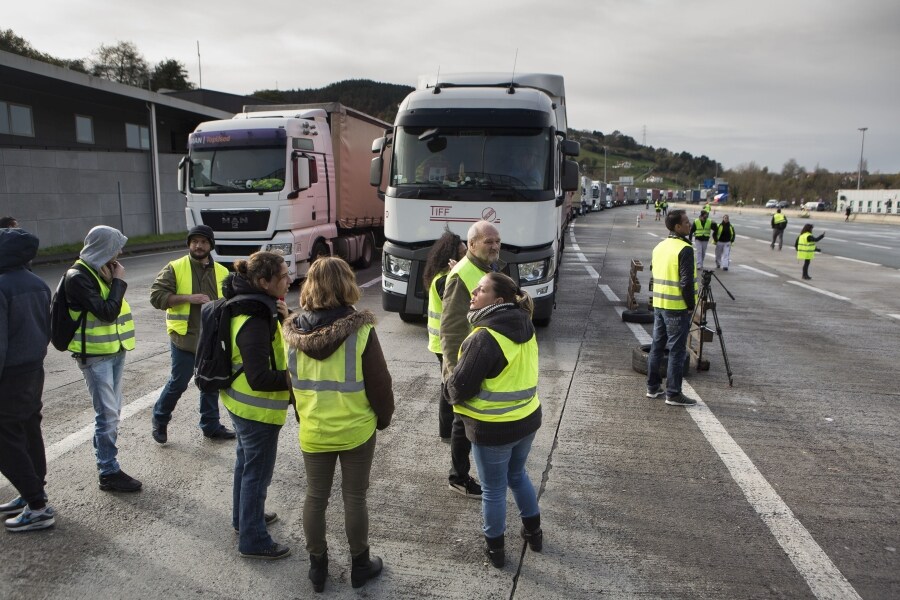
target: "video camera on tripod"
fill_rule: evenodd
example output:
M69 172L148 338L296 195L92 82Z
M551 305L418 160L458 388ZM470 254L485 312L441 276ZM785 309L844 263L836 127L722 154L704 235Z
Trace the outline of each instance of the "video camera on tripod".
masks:
M697 323L699 328L697 356L697 368L701 371L704 337L704 333L713 333L718 336L722 352L730 387L733 386L733 377L720 325L715 301L712 290L712 281L714 277L732 300L736 299L712 270L702 270L698 300L691 318L691 323ZM712 310L715 327L714 331L707 326L707 318L706 311ZM706 368L708 369L708 362Z

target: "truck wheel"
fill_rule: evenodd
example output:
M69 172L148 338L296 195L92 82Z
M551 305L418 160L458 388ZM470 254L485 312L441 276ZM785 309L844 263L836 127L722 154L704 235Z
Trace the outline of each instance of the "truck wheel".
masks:
M632 354L632 367L637 372L646 375L647 373L649 352L651 344L643 344L634 348ZM666 349L659 367L659 371L660 377L665 378L667 374L669 353ZM683 375L688 375L690 367L690 354L686 352L683 368Z
M535 318L533 320L533 324L538 327L545 327L549 326L551 319L550 315L549 317Z
M624 310L622 314L622 320L626 322L642 324L650 324L654 322L654 314L646 310Z
M360 258L355 262L355 266L360 269L365 269L371 266L375 252L375 246L373 237L371 233L366 233L364 236L363 246Z
M401 320L406 323L417 323L422 321L423 319L422 315L412 314L414 313L398 312L399 316Z
M310 253L310 264L311 264L320 257L325 256L325 257L330 256L330 252L327 245L321 240L317 240L319 241L315 242Z

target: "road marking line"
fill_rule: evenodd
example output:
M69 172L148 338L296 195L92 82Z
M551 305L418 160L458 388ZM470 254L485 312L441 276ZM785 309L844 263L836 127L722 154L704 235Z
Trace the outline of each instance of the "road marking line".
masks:
M651 236L656 238L661 237L654 233L648 232L646 233Z
M858 245L860 245L874 248L890 250L892 248L888 246L884 246L880 245L865 243L861 242L857 242Z
M769 277L777 278L778 276L777 274L773 274L753 267L746 265L738 265L741 267L755 272L762 275Z
M754 238L755 241L769 245L771 245L771 242L764 240L756 239Z
M652 336L639 324L628 322L626 324L640 344L650 344L652 341ZM626 308L620 306L616 306L615 309L620 318Z
M595 281L599 279L600 277L599 273L591 266L589 265L584 265L584 266L591 278L595 280Z
M748 225L744 225L742 226L746 228L757 229L761 229L761 227L759 226Z
M839 256L834 256L835 259L845 260L868 265L873 266L882 266L881 264L847 257Z
M745 236L745 235L738 234L736 237L743 239L752 239L748 236Z
M887 316L900 320L900 314L888 314Z
M620 300L608 285L603 284L599 284L598 287L609 300L615 302L620 302Z
M587 262L587 259L583 253L579 252L577 252L576 255L581 262Z
M572 250L576 251L576 252L580 251L580 248L574 240L572 240L572 242L571 246Z
M380 277L374 279L359 286L361 288L366 288L381 282L382 281L382 277L378 276Z
M849 298L824 290L805 284L799 281L789 280L787 283L795 285L836 299L847 301L851 301Z
M835 242L846 243L849 241L847 240L837 238L829 237L828 236L828 241L831 242Z

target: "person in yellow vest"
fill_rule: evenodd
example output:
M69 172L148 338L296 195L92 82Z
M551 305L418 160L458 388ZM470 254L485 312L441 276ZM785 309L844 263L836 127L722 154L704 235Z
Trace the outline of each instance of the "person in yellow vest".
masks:
M461 344L471 331L471 325L467 318L473 291L484 274L498 269L501 241L499 232L494 225L486 221L478 221L470 227L467 236L468 247L466 255L451 269L446 281L441 319L440 334L441 352L443 356L443 382L447 382L456 365ZM482 492L481 486L470 474L471 466L469 456L471 445L465 434L465 428L458 415L454 415L450 441L451 467L448 476L448 488L468 498L480 500Z
M208 226L199 224L190 230L187 237L188 255L167 264L159 273L150 290L150 302L155 308L166 311L166 327L170 339L171 375L154 407L152 415L152 437L159 444L167 443L167 427L177 403L192 379L195 356L200 330L200 314L202 305L220 297L222 284L228 275L228 270L211 259L210 254L215 247L214 231ZM235 439L235 433L220 423L218 392L200 392L200 427L205 437L212 439Z
M795 247L797 251L797 259L803 261L802 275L802 279L807 280L811 279L808 272L810 263L814 256L815 252L821 251L815 244L825 236L825 232L817 237L812 236L813 224L807 223L804 224L798 237L795 241Z
M79 325L68 348L73 354L85 380L95 411L95 428L93 443L99 475L99 486L102 491L135 492L141 489L141 482L125 473L118 462L117 435L123 398L122 379L125 363L125 352L135 348L135 330L130 306L124 297L127 287L124 277L125 269L117 259L129 238L114 228L100 225L93 228L88 232L78 259L65 275L65 292L70 314L73 319L85 319Z
M736 235L734 227L730 222L729 215L723 215L721 223L716 226L712 231L713 241L715 247L716 269L723 268L725 272L729 270L731 249L736 240Z
M651 346L648 358L647 398L655 398L666 395L666 404L676 406L692 406L697 402L682 395L683 368L692 313L697 301L697 266L693 255L694 251L687 238L691 229L691 222L684 210L674 210L667 216L666 223L670 235L655 247L652 253L651 266L653 289L654 320ZM669 352L665 387L663 387L659 370L666 348Z
M704 265L704 260L709 240L713 229L715 229L715 224L712 220L708 218L708 212L704 210L699 213L699 218L694 220L690 228L689 236L694 242L694 247L698 270L702 270Z
M235 273L227 278L222 289L223 297L230 299L240 295L246 297L234 303L230 327L232 365L238 375L227 389L219 390L220 399L230 414L237 438L233 485L232 526L239 532L238 550L241 557L273 560L288 556L291 548L273 541L266 525L274 520L274 513L265 514L267 490L272 478L277 452L278 437L285 420L290 401L290 386L284 351L284 343L280 323L289 314L284 299L292 280L282 254L261 250L234 263Z
M467 247L458 235L448 230L433 244L426 259L423 276L423 286L429 291L427 315L428 350L436 355L439 364L443 365L440 343L440 323L443 306L442 299L445 288L446 278L451 268L466 255ZM452 407L447 403L442 382L438 408L439 437L446 442L450 442L453 417Z
M655 218L656 222L661 220L662 207L662 203L660 199L658 199L654 202L655 214Z
M383 560L369 554L367 493L376 442L376 431L389 427L394 409L392 382L374 327L376 317L368 310L357 311L353 306L362 296L353 271L342 258L326 257L315 261L310 267L300 295L301 312L293 315L284 325L287 360L299 423L299 441L305 467L307 487L302 520L310 562L309 577L316 592L323 591L328 572L326 533L326 516L336 465L340 461L345 530L351 555L350 583L356 589L381 573Z
M788 221L787 217L782 212L781 208L777 208L771 219L771 226L773 233L770 248L774 250L776 241L778 242L778 248L780 252L783 245L783 234L786 229Z
M542 412L537 390L538 378L538 345L532 320L533 301L508 275L492 272L483 276L474 289L467 318L474 329L461 346L458 363L447 383L450 402L464 424L483 487L482 509L485 553L494 567L501 568L505 565L504 546L506 519L507 487L511 490L522 520L521 536L533 551L541 552L543 537L537 496L524 466L537 431L541 427Z

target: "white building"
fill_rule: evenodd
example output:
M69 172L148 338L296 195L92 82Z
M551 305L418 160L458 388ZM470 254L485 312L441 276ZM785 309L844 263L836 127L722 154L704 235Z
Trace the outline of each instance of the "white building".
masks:
M837 193L837 200L834 207L837 212L844 212L849 204L852 213L892 214L896 215L900 214L900 207L897 206L900 199L900 189L873 190L839 189Z

